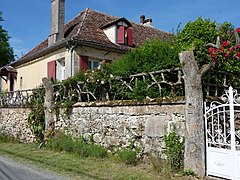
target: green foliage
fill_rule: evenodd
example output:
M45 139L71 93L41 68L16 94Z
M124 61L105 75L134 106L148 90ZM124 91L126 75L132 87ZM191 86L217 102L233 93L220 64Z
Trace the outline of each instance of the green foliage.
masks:
M39 89L34 90L29 102L28 105L30 107L31 111L28 116L28 124L30 127L33 133L36 137L37 141L41 142L42 141L44 137L43 133L45 128L45 121L44 106L43 108L45 90L44 89L40 87Z
M0 67L1 67L9 63L14 60L13 49L10 45L9 42L10 37L8 36L8 32L4 29L3 28L1 24L0 25ZM0 22L3 21L2 17L2 13L0 10Z
M188 169L186 170L182 170L181 173L182 176L191 176L196 177L197 175L192 169Z
M211 60L209 55L208 53L208 49L204 46L208 43L215 43L219 34L218 30L217 32L217 28L218 24L215 22L213 22L209 19L202 19L202 17L200 17L195 21L191 21L186 24L183 29L178 29L177 33L176 34L176 40L182 51L187 50L193 50L194 52L195 57L199 64L202 65L208 63L210 59Z
M47 144L47 148L49 148L56 151L66 151L66 152L78 154L81 157L93 157L102 158L107 156L107 150L103 147L98 145L92 144L85 144L81 138L76 139L72 138L70 135L62 134L50 138Z
M17 142L19 141L15 138L5 134L0 134L0 143L6 143Z
M137 158L136 157L136 151L130 150L132 149L122 149L124 150L119 150L117 153L121 160L123 162L127 164L132 164L136 163Z
M177 134L175 130L170 131L172 132L166 133L164 135L164 140L166 147L166 153L167 159L171 165L172 168L176 170L179 170L181 167L183 163L182 162L182 156L184 144L181 140L181 137Z
M178 56L179 50L178 46L170 42L162 42L156 39L148 41L144 44L144 45L132 50L132 51L128 53L117 61L112 63L110 66L111 72L115 75L123 77L127 77L133 74L137 74L138 73L155 71L157 70L171 68L180 66L179 65L179 60Z
M212 48L214 47L209 48L209 54L211 55L212 59L216 64L217 69L221 70L226 72L227 76L228 85L230 85L234 87L239 87L240 85L240 81L238 77L239 76L240 66L240 60L239 62L240 54L240 44L236 44L237 40L239 37L236 38L234 34L234 30L230 24L225 24L225 27L223 27L226 32L226 33L222 35L223 37L219 48ZM240 27L235 30L238 37L240 34ZM217 81L215 82L219 81L215 74L211 79L212 80L214 76Z

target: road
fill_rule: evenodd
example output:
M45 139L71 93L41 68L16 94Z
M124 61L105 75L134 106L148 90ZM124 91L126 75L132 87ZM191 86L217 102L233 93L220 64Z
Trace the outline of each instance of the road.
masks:
M35 167L15 161L12 159L6 156L0 156L0 180L67 180L68 178L60 176L58 176L55 174L48 172L44 170L41 170Z

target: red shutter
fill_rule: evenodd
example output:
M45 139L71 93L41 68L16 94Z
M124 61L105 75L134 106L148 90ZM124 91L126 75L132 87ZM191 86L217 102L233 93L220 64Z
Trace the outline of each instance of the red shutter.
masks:
M133 46L133 29L132 28L128 28L127 30L127 34L128 44L129 46Z
M117 35L118 38L117 43L120 44L124 44L125 36L125 30L124 26L119 26L118 29L118 37Z
M52 77L54 81L55 79L56 81L56 61L51 61L47 63L47 73L48 77Z
M86 56L80 56L80 70L87 70L88 68L88 57Z

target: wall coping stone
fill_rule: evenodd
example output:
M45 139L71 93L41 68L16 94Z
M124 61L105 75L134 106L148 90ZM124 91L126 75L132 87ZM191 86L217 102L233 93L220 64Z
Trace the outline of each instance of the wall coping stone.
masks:
M105 101L101 101L83 102L78 102L73 105L73 107L106 107L125 106L136 106L155 105L170 105L185 104L184 96L180 96L178 97L166 97L154 98L152 99L150 98L143 101L133 100L123 100Z

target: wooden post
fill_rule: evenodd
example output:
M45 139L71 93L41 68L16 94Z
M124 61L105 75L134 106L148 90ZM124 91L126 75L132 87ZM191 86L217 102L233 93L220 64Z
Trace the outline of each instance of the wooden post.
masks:
M184 170L191 169L199 175L197 176L204 177L205 175L205 134L204 129L203 106L203 100L202 81L202 77L205 72L210 68L210 64L204 65L200 70L197 63L194 57L193 51L185 51L179 54L180 61L183 63L184 82L185 88L185 117L186 121L185 132L185 141L184 164Z

